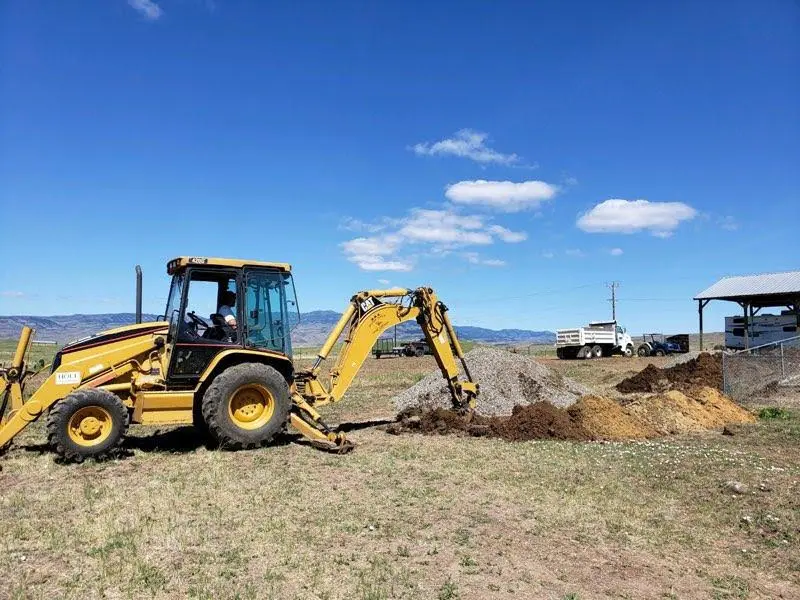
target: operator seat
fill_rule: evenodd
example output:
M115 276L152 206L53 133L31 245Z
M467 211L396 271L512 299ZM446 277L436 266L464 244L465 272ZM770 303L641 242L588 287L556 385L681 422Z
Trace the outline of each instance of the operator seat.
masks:
M212 339L226 343L237 343L237 331L235 330L227 323L222 315L218 313L212 313L210 317L213 327L210 327L208 331L208 337Z

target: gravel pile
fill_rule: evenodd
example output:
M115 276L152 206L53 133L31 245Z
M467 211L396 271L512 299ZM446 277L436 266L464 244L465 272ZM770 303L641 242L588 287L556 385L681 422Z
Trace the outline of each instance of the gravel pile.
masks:
M588 389L528 357L492 347L478 347L466 354L466 361L473 377L481 387L475 411L479 414L489 416L510 416L515 406L546 402L558 407L567 407L576 402L580 397L589 393ZM395 397L393 401L398 412L418 409L429 410L452 407L450 395L441 373L437 370Z

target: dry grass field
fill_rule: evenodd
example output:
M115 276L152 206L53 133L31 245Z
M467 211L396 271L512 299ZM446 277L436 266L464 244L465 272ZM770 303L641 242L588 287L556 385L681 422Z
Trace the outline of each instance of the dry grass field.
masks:
M45 449L41 424L33 425L0 460L0 561L2 598L362 599L605 598L800 598L800 412L796 398L753 399L751 409L776 402L784 408L730 436L715 432L636 443L506 442L494 439L387 434L374 423L394 417L389 398L436 367L431 357L369 360L346 400L327 411L330 422L344 423L358 447L348 456L329 455L287 438L271 448L235 453L200 448L190 428L159 429L132 426L125 457L110 462L60 466ZM546 364L607 394L619 379L642 368L647 360L615 358L589 363L546 360ZM735 493L726 482L743 483L745 493Z

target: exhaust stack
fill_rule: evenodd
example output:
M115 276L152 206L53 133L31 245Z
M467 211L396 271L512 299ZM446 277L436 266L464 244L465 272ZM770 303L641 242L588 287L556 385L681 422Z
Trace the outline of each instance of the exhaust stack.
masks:
M140 324L142 321L142 270L140 266L136 265L135 269L136 275L136 297L135 320L136 324Z

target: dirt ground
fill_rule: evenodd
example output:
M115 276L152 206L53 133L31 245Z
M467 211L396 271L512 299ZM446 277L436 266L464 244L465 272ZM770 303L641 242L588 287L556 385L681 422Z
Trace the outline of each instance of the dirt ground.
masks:
M271 448L237 453L205 450L189 428L132 428L125 457L111 462L61 466L45 451L43 429L36 423L0 461L0 568L4 576L0 598L390 599L576 598L800 598L800 400L788 391L751 399L749 408L780 407L755 424L738 426L727 435L718 430L646 441L602 443L550 440L512 443L483 437L389 435L379 426L395 416L389 399L436 367L431 357L371 360L344 401L324 412L330 422L341 423L358 446L349 456L328 455L287 438ZM661 367L670 359L613 359L588 362L547 360L545 364L609 397L620 397L614 385L652 362Z

